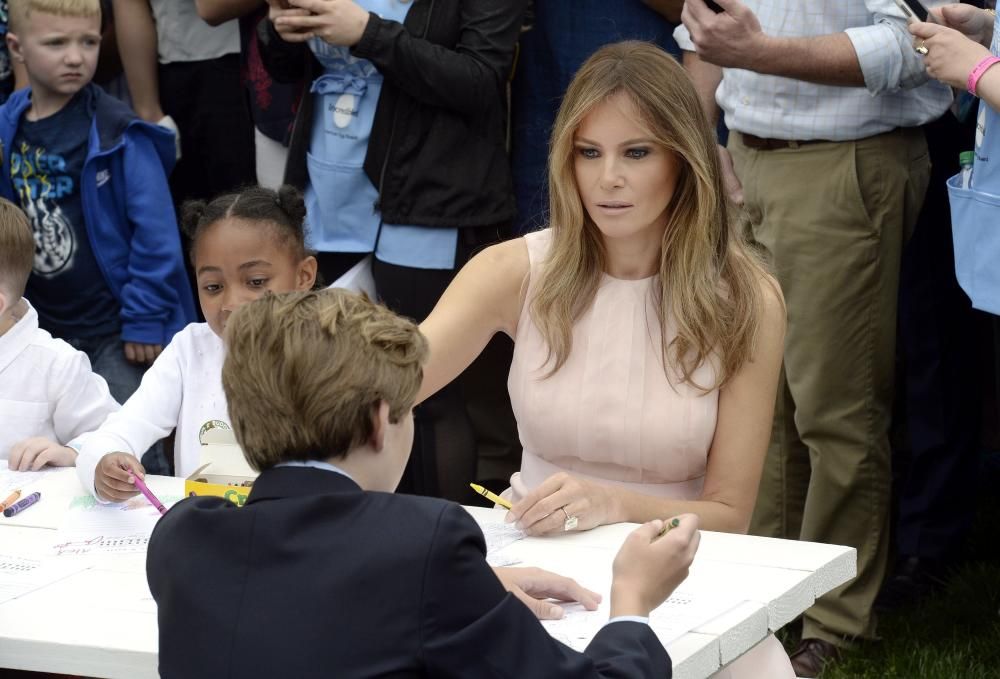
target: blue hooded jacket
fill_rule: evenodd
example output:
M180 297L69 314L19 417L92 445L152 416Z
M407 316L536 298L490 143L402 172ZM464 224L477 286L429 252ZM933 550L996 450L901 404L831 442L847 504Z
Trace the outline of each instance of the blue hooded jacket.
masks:
M124 104L91 83L82 90L92 120L86 158L80 180L82 207L86 229L94 255L110 289L121 306L122 341L165 346L175 333L196 319L193 297L185 270L178 229L167 177L175 162L174 138L170 131L141 120ZM7 151L11 147L22 116L30 104L30 88L14 92L0 110L0 196L21 205L11 180Z

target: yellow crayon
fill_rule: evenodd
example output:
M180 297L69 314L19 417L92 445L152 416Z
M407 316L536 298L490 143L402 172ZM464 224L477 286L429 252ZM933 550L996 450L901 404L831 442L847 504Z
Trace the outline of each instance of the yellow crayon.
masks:
M509 510L512 506L510 502L491 492L485 488L475 483L470 483L471 488L476 492L491 501Z

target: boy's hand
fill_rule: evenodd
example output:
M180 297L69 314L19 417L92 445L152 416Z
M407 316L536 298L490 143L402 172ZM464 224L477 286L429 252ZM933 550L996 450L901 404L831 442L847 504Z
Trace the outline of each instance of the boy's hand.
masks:
M122 452L112 452L103 456L96 467L94 486L98 496L109 501L119 502L124 501L138 494L138 490L130 480L130 476L137 476L143 480L145 476L145 471L139 460L132 455Z
M550 599L569 602L576 601L584 605L587 610L596 610L602 596L584 588L574 580L541 569L530 567L505 568L499 567L493 569L504 588L513 594L527 606L538 619L560 619L564 613L562 607L552 603Z
M47 464L53 466L74 466L77 455L75 450L44 437L32 437L16 443L11 447L8 463L8 469L18 471L36 471Z
M680 523L661 537L660 533L666 525L664 521L657 520L645 523L626 538L613 563L613 575L611 595L611 616L631 615L646 616L667 599L674 590L686 577L699 543L698 518L692 514L685 514L678 517Z
M132 342L124 342L124 351L126 359L132 363L151 365L163 350L163 346L158 344L157 345L136 343Z

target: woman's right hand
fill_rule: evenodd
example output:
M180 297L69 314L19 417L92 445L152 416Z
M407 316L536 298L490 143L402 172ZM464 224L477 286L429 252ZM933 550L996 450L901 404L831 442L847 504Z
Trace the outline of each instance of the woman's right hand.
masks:
M99 497L109 501L118 502L124 501L138 494L138 489L129 478L136 476L142 479L145 475L145 471L140 461L132 455L122 452L113 452L105 455L100 459L95 472L94 487L96 492Z
M934 20L943 25L958 31L967 37L989 48L992 39L994 22L993 14L972 5L955 3L929 10Z
M663 603L686 578L699 544L698 517L692 513L678 516L678 526L659 536L666 525L665 521L657 520L645 523L627 537L614 560L611 594L611 618L626 615L647 617L651 611Z

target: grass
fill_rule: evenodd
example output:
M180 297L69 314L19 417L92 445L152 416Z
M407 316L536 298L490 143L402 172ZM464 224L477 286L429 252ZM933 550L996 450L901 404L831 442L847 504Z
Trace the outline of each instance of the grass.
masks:
M904 610L881 616L879 620L880 641L864 643L843 657L842 661L823 673L823 679L997 679L1000 675L1000 538L996 519L1000 514L1000 495L995 490L999 476L994 469L992 474L984 474L977 519L971 531L967 558L951 572L944 589ZM792 648L797 640L792 633L783 635L787 648Z

